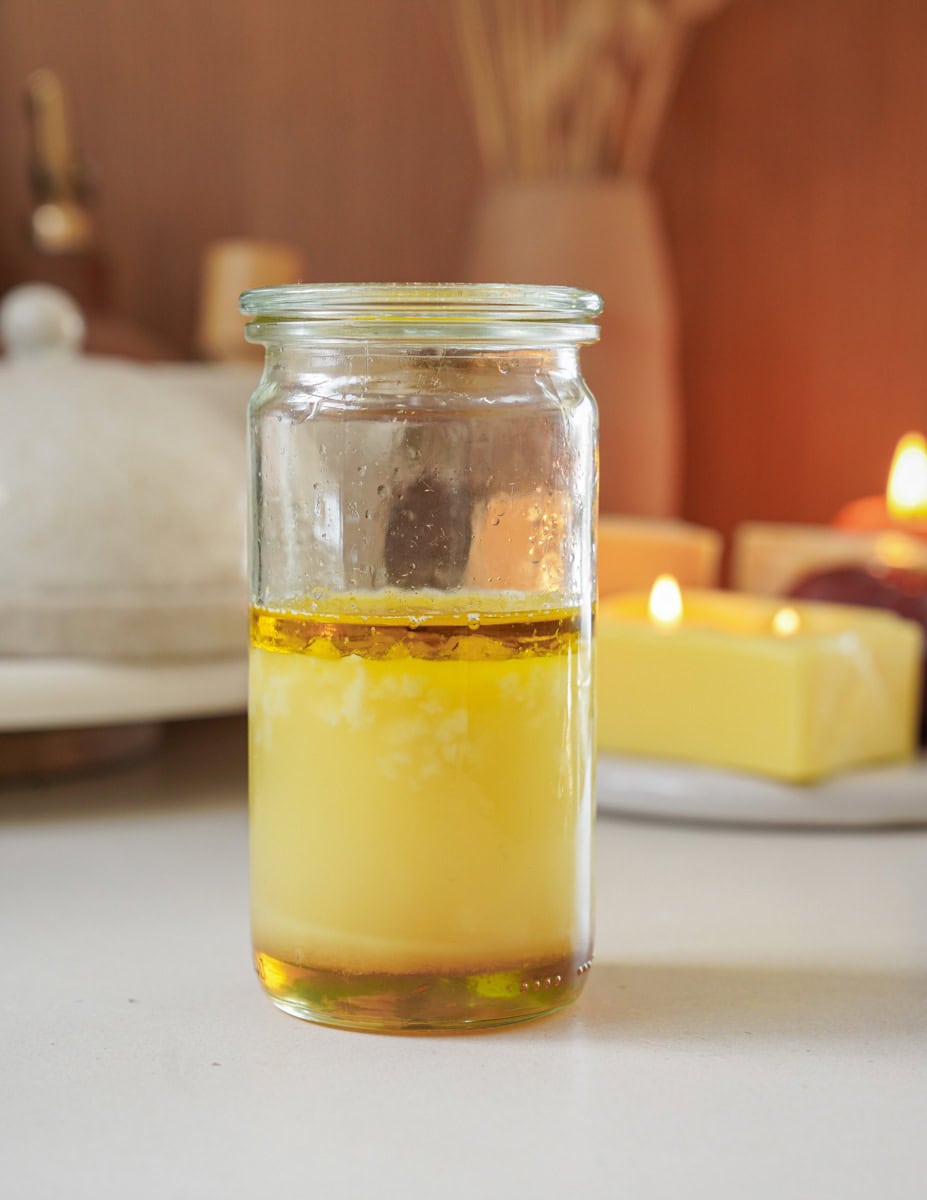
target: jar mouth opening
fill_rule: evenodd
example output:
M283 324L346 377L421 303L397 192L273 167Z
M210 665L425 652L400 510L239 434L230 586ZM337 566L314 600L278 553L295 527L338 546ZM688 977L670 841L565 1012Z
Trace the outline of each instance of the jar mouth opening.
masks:
M576 343L598 340L598 329L594 322L603 309L602 298L595 293L571 287L511 284L337 283L304 285L299 284L249 290L240 297L240 311L251 319L246 332L249 341L266 342L294 338L316 340L347 340L370 339L480 342L529 339Z

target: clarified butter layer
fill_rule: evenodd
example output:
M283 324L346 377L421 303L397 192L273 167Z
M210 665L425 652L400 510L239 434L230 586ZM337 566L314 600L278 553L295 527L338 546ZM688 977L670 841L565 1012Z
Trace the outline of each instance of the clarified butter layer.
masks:
M253 611L250 686L251 851L253 933L258 957L285 973L290 967L364 973L468 975L539 963L580 963L589 951L587 863L593 804L590 737L590 644L574 610L528 610L476 615L464 601L451 612L431 611L414 619L386 612L362 621L358 616Z

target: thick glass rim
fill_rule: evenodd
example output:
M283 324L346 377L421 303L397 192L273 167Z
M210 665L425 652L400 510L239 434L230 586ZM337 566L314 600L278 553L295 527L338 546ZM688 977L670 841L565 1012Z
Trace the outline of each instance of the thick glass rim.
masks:
M594 292L563 286L498 284L333 283L289 285L248 290L240 298L240 312L252 319L246 330L247 340L264 343L298 340L350 341L374 339L413 341L493 342L510 341L523 344L527 341L580 343L598 340L596 318L602 313L603 299Z
M365 283L361 284L330 283L326 284L297 284L255 289L244 292L239 300L242 314L257 317L290 317L306 320L344 319L348 317L372 319L419 314L436 318L449 317L480 320L541 320L563 322L597 317L602 312L603 300L597 293L564 286L491 284Z

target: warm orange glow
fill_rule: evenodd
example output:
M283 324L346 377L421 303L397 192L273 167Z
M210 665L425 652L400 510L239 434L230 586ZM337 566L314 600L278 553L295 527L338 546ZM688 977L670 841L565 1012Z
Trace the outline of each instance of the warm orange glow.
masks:
M779 610L772 619L772 627L775 634L782 637L788 637L797 633L801 627L801 619L799 614L794 608L786 607Z
M927 519L927 444L923 435L916 433L908 433L900 439L896 448L889 476L886 498L889 514L898 519Z
M873 547L873 557L876 564L890 568L924 569L927 564L927 556L920 541L909 534L898 530L888 530L878 534Z
M648 608L651 620L659 627L666 629L675 628L680 623L683 613L683 600L678 583L672 575L660 575L654 583L650 595Z

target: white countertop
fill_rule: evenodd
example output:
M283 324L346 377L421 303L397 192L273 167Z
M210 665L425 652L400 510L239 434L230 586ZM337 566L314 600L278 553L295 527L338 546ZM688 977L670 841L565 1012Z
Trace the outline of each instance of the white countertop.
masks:
M291 1196L478 1197L692 1197L921 1199L927 1185L927 833L744 831L600 820L598 832L598 928L596 966L574 1011L509 1029L465 1036L388 1037L313 1027L275 1011L253 978L248 943L244 733L235 719L173 727L161 756L141 766L69 784L0 790L0 1157L3 1195L11 1200Z

